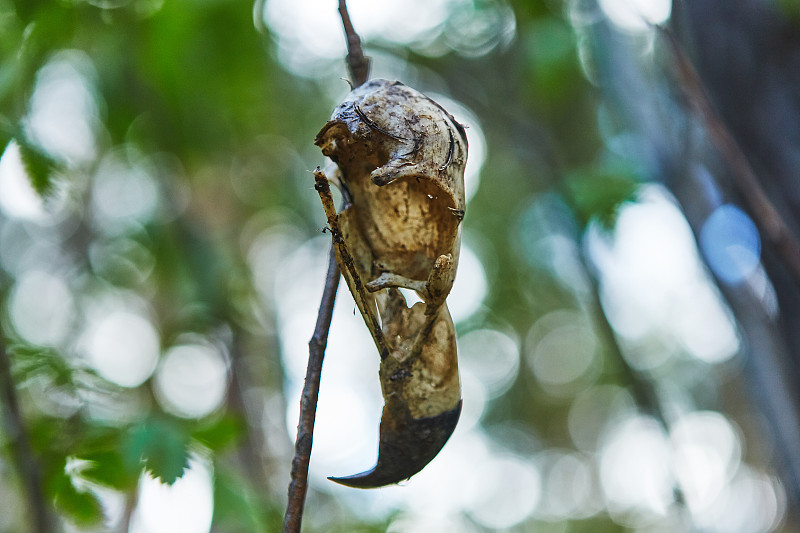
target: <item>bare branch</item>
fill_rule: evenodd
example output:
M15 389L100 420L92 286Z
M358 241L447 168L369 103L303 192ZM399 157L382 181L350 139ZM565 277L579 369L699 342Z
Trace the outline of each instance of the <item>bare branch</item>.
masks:
M689 58L672 33L667 28L660 28L661 33L665 38L675 58L680 81L690 103L704 123L712 141L728 165L733 178L733 182L765 240L773 246L787 271L800 287L800 243L767 195L741 148L729 131L711 103L700 78Z
M283 533L300 533L304 506L308 486L307 477L313 441L313 431L317 406L322 367L336 294L340 278L340 272L336 260L333 244L330 251L329 265L324 289L314 333L309 343L309 358L300 409L300 417L295 447L295 455L292 462L291 479L288 491L288 501L284 520ZM358 86L366 82L369 76L369 59L363 55L361 41L350 20L345 0L339 0L339 10L347 40L348 53L347 58L348 69L354 86ZM343 191L345 205L349 204L348 195Z
M309 357L306 376L301 400L300 417L291 474L291 481L289 486L287 508L284 520L283 533L299 533L301 529L303 511L307 490L307 478L313 439L313 434L322 367L337 289L339 284L340 274L333 247L331 247L328 271L315 329L309 344Z
M369 57L364 56L361 44L361 40L354 28L350 19L346 4L346 0L339 0L339 10L347 40L347 47L348 51L347 58L348 69L354 86L359 86L366 82L369 77L370 63Z

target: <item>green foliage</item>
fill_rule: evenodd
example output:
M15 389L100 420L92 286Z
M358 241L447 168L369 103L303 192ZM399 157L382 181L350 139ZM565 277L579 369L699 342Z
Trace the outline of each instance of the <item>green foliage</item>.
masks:
M562 20L552 17L543 17L531 23L533 27L531 32L527 34L528 42L526 43L527 63L530 73L531 87L535 89L537 99L554 111L565 109L561 106L568 105L570 99L575 98L581 83L575 47L575 39L570 27Z
M58 512L74 523L83 526L96 525L100 523L104 516L101 505L95 493L83 483L81 478L73 467L69 466L72 461L59 447L63 444L63 440L59 437L56 424L48 420L51 431L47 432L49 439L43 437L44 433L40 431L34 431L32 436L34 441L41 445L44 442L50 442L53 447L46 449L39 449L37 455L43 479L43 484L46 496L53 502Z
M566 185L571 202L577 214L585 224L594 219L603 227L607 229L613 228L620 208L623 204L634 200L638 185L638 181L630 172L623 168L606 168L596 169L595 168L575 172L567 177Z
M91 525L99 523L103 516L102 508L90 486L100 486L128 493L136 490L139 478L143 469L166 484L172 484L183 474L187 466L192 438L212 449L219 449L233 442L239 434L239 426L232 418L224 417L196 426L186 424L160 416L153 416L140 422L118 426L101 425L78 413L65 419L46 416L35 418L29 426L30 437L41 463L46 492L53 500L60 513L78 525ZM59 390L74 397L99 379L90 371L73 368L65 358L53 350L16 343L11 350L15 381L23 385L35 379L42 380L49 384L50 390ZM69 468L71 462L78 466Z
M21 344L16 344L9 348L12 359L16 383L21 385L36 377L44 377L56 387L61 388L65 387L74 393L77 387L76 379L76 369L71 366L63 356L51 349Z
M0 156L4 152L6 148L13 138L13 125L4 117L0 116Z
M68 516L76 523L80 525L96 525L100 523L104 516L102 507L95 494L87 490L80 490L76 488L69 476L65 475L59 479L55 489L55 505L58 510Z
M778 0L778 5L784 14L790 21L794 23L795 27L800 23L800 0Z
M320 72L295 76L282 61L278 29L254 26L254 4L229 0L0 0L0 149L15 139L32 186L43 198L62 188L70 202L63 219L48 227L0 215L0 283L12 286L27 265L65 275L75 301L75 329L60 346L45 349L20 342L12 346L13 373L34 454L41 468L46 499L69 521L90 529L103 519L95 489L112 489L132 499L144 471L170 485L183 475L194 452L214 462L214 530L223 533L280 531L281 518L285 471L262 478L262 469L242 470L240 458L275 452L290 437L279 431L264 450L248 450L247 429L263 422L227 405L202 420L182 419L165 413L153 378L132 389L123 389L86 368L76 347L92 321L87 310L96 300L121 299L147 310L165 348L185 337L202 337L225 345L232 360L242 356L252 372L240 377L242 389L285 405L280 386L286 382L277 337L289 329L275 319L282 311L252 287L273 288L273 272L250 272L247 267L257 254L291 252L321 226L321 211L307 171L323 161L312 140L346 87L344 62L320 53ZM480 173L480 190L470 201L464 224L464 242L483 260L487 293L478 312L458 326L459 333L488 327L508 332L530 364L536 353L531 333L544 315L585 306L583 288L574 288L581 233L590 222L612 229L621 207L634 199L644 173L597 157L606 151L598 127L599 87L585 43L603 13L593 3L550 0L483 0L449 4L464 7L419 43L405 47L388 36L364 43L379 75L395 77L426 91L448 94L467 106L477 116L467 133L484 135L487 159ZM86 60L85 80L98 116L92 116L94 160L72 170L24 133L40 68L67 49ZM550 397L524 363L508 392L487 399L480 425L505 424L542 446L572 447L567 419L572 399L568 392ZM130 154L125 167L150 174L158 198L156 215L106 227L99 214L99 170L109 155ZM386 532L395 517L366 517L341 505L334 520L320 529L333 532ZM590 519L545 524L531 520L513 530L617 531L621 529L602 511ZM136 208L138 173L131 172L116 209ZM2 285L3 333L13 337L11 293ZM800 0L779 0L783 13L800 21ZM318 492L314 500L336 508L336 493ZM448 34L435 34L444 27L468 46L448 48ZM124 416L114 420L104 408L125 403ZM609 366L599 340L596 355L606 377ZM540 211L533 208L558 194L557 207ZM266 269L280 269L283 257L271 257ZM296 279L298 285L322 284L320 279ZM572 19L576 7L584 11L579 27ZM290 468L269 457L269 469ZM12 457L6 439L1 463ZM504 24L503 11L513 10L510 24ZM291 242L271 249L272 239Z
M172 484L181 477L188 466L189 450L189 439L180 427L166 419L154 417L130 428L122 443L123 461L128 468L135 468L140 464L156 478L167 484Z
M102 507L91 487L96 486L130 493L136 490L143 469L164 483L172 484L184 474L193 445L200 445L206 449L218 453L235 444L244 430L242 421L231 415L223 415L193 423L155 414L141 421L118 426L100 424L79 413L64 419L47 416L34 419L29 427L30 437L42 466L46 493L52 498L59 512L76 524L83 526L97 525L103 518ZM83 389L97 383L98 378L90 371L76 368L54 350L17 343L11 349L15 381L22 386L34 380L45 380L51 388L75 396ZM270 531L264 524L280 519L277 509L270 513L265 512L253 491L244 490L242 481L233 481L221 470L215 488L215 498L219 499L219 519L229 523L228 531Z
M35 191L42 197L47 197L53 191L54 185L54 176L57 165L54 159L33 144L24 140L18 138L17 141L20 151L20 155L26 172Z
M221 531L232 533L264 533L279 530L282 519L281 510L276 507L264 506L245 480L238 476L225 471L217 470L214 487L214 525Z
M126 426L121 427L105 426L94 424L88 424L82 429L80 442L76 443L72 448L72 454L83 464L78 473L79 477L86 482L126 492L135 491L142 468L138 462L124 460L122 445L130 429Z
M80 472L81 477L87 481L111 488L123 491L130 491L136 488L140 470L134 466L124 461L118 450L112 449L90 453L82 454L81 458L89 463Z
M241 436L244 430L242 421L230 415L224 415L212 420L202 422L192 429L191 434L192 439L213 451L219 451L223 450L237 441Z

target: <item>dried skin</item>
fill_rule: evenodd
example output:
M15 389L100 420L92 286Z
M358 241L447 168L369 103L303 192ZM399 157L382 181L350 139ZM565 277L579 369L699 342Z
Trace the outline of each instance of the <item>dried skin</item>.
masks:
M446 305L442 305L433 320L425 312L425 304L418 303L408 309L402 295L395 289L389 289L382 315L385 337L393 349L381 365L380 376L387 408L399 410L407 409L413 418L432 417L455 408L460 399L459 379L457 366L455 329ZM420 344L418 355L412 356L415 341Z
M400 83L374 79L351 92L317 136L315 143L337 164L335 179L349 191L353 204L337 216L329 199L325 208L334 233L339 264L382 356L380 375L386 405L381 431L390 433L410 420L434 417L460 407L460 388L458 375L454 326L445 303L455 277L460 245L460 224L465 209L463 174L468 150L463 127L435 102ZM424 301L408 308L398 286L416 291Z
M463 173L467 152L463 129L438 105L423 95L397 82L373 80L352 91L334 112L333 118L319 133L315 142L340 167L340 179L350 192L353 204L342 216L348 220L342 226L352 224L353 238L371 251L374 264L362 266L366 277L370 281L387 272L412 280L426 281L440 255L451 254L453 263L458 261L460 214L464 211ZM453 267L449 282L450 286L456 271Z

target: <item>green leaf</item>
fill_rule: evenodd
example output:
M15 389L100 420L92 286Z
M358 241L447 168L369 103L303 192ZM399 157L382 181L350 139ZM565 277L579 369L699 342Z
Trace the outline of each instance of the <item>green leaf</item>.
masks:
M15 374L15 379L18 383L22 383L34 377L43 375L51 379L54 386L75 388L75 370L62 355L50 349L17 344L10 347Z
M125 441L123 456L128 467L143 465L153 476L170 485L182 476L188 465L188 450L189 438L176 423L160 419L152 419L130 429Z
M217 468L214 484L214 511L213 522L216 529L233 533L262 533L267 531L266 523L275 524L274 528L268 529L277 531L280 525L280 512L269 507L269 503L260 500L245 480Z
M623 204L634 200L638 186L638 182L631 172L624 169L601 169L575 173L567 178L567 187L571 195L571 202L584 224L594 219L607 229L614 226L620 208Z
M81 477L86 480L97 484L123 491L133 490L136 486L138 479L139 470L135 469L127 468L120 453L113 450L99 452L84 455L81 458L90 462L81 472Z
M96 496L92 493L88 491L81 491L76 488L71 481L68 476L64 475L62 480L58 483L58 487L55 497L55 504L58 509L79 525L95 525L101 522L104 517L102 507Z
M119 450L121 440L122 436L127 434L127 428L112 426L108 426L103 424L91 423L84 428L81 440L72 453L81 458L88 458L88 456L93 454Z
M75 445L71 451L73 456L87 463L80 469L80 477L86 481L123 491L130 491L135 489L141 472L141 463L127 463L124 458L120 443L128 436L128 428L111 427L91 424L83 430L80 442Z
M54 190L54 175L57 165L54 160L40 149L32 144L26 141L18 139L17 142L19 146L21 159L32 186L40 196L46 197Z
M4 153L6 148L13 138L12 131L12 127L10 122L4 116L0 115L0 156Z
M243 432L243 425L241 420L232 416L224 416L207 423L202 424L195 428L191 436L195 440L214 451L219 451L238 439Z
M27 425L31 446L42 464L43 475L46 479L48 475L58 474L63 470L67 455L63 452L60 440L63 434L64 419L48 416L37 416L27 420Z
M778 5L781 10L785 16L795 24L800 21L800 0L779 0Z

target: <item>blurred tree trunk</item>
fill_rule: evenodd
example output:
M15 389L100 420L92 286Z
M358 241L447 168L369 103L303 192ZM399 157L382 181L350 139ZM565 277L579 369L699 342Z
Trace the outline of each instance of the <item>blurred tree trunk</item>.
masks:
M774 2L762 0L694 0L673 2L673 24L681 41L690 54L713 105L730 133L738 143L763 188L794 235L800 234L800 19L790 13L791 2ZM800 449L798 445L797 411L800 400L800 288L773 247L763 238L762 247L762 263L775 290L779 311L778 319L773 322L759 310L761 303L744 298L742 288L722 287L747 337L750 360L746 367L757 398L770 419L778 446L783 452L784 469L783 478L794 502L800 501ZM727 197L744 207L740 193L730 189L723 163L721 185ZM771 371L764 371L765 365L771 366Z
M789 20L777 11L776 3L759 0L704 0L676 3L675 20L683 41L690 50L709 95L728 128L738 142L784 220L797 235L800 231L800 91L800 20ZM792 281L772 250L766 248L764 259L766 269L776 289L782 314L781 329L792 354L792 374L797 378L800 349L800 288Z
M705 93L724 130L735 140L746 162L791 233L800 235L800 18L792 18L787 5L800 5L762 0L674 0L671 24L680 45L697 71ZM607 20L593 24L589 34L598 83L604 99L621 126L640 141L638 156L675 196L696 236L719 203L733 203L747 211L750 203L733 178L739 162L729 160L709 133L715 125L695 111L698 96L679 72L679 62L666 39L658 43L665 64L662 72L652 71L655 65L645 63L628 37L615 29ZM762 233L762 264L777 301L769 302L769 290L748 279L735 285L716 280L736 319L743 338L743 378L757 407L765 418L776 454L778 472L786 488L790 507L796 513L800 506L800 285L778 250ZM599 9L597 2L588 1L583 5Z

